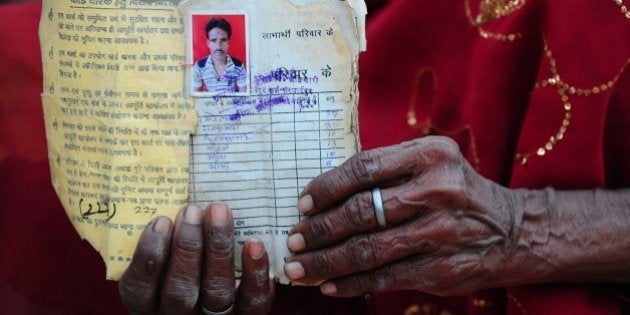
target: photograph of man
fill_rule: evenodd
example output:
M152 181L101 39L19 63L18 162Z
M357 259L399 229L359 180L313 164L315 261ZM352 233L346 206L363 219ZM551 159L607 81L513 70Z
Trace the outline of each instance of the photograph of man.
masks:
M193 67L193 91L200 92L207 92L221 94L238 93L247 91L247 74L245 65L241 60L229 55L230 40L232 36L232 27L228 21L222 18L212 17L205 25L204 29L207 40L207 46L210 51L209 55L201 59L196 61Z

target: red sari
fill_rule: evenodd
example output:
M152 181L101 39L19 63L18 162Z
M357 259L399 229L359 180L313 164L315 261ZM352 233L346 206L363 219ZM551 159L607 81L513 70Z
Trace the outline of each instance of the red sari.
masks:
M392 1L373 16L368 24L368 51L361 56L360 101L360 129L363 149L392 144L429 134L447 135L456 140L470 163L485 177L512 188L533 188L580 189L629 187L630 179L630 43L630 14L626 15L615 1L508 1L512 7L497 7L500 15L487 14L480 24L477 16L484 16L478 1L444 1L402 0ZM524 314L619 314L620 304L608 291L581 285L557 285L549 284L478 292L467 297L453 298L437 298L413 292L396 292L375 296L368 307L375 314ZM626 7L630 10L630 1L624 1ZM490 4L502 1L485 1Z

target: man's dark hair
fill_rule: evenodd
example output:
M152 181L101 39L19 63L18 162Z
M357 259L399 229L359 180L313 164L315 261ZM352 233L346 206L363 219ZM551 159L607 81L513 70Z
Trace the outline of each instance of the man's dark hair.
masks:
M231 26L229 22L222 18L220 18L212 17L206 24L204 30L205 28L205 34L208 39L208 35L209 31L215 28L218 28L226 32L229 40L231 38L232 32Z

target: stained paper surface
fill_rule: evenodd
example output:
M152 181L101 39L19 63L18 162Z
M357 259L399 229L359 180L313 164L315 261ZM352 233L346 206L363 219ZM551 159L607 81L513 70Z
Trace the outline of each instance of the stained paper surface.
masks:
M45 0L40 29L44 68L44 86L43 99L53 184L77 232L100 252L106 264L108 279L118 279L129 264L139 236L146 224L157 215L173 216L189 202L205 206L213 200L223 200L233 209L238 254L245 239L255 235L263 240L271 254L273 275L288 283L282 271L283 258L290 255L286 248L286 236L291 226L301 219L296 207L298 193L315 176L333 168L358 151L357 130L357 60L359 52L365 48L364 33L365 4L361 1L319 0L217 1L131 1ZM198 88L198 73L205 70L198 62L210 53L203 26L211 18L221 18L231 23L232 33L227 52L238 66L238 71L216 77L215 86L227 81L228 89ZM241 258L236 254L237 270Z

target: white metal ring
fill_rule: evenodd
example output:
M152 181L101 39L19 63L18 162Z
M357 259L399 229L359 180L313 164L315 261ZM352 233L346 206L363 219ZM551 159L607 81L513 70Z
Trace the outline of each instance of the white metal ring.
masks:
M374 206L375 216L378 223L379 227L384 228L385 228L387 224L384 212L384 210L381 193L380 188L376 187L377 188L372 189L373 204Z
M231 314L234 308L234 303L232 303L226 310L219 312L214 312L207 309L202 305L200 308L202 314L207 315L224 315Z

